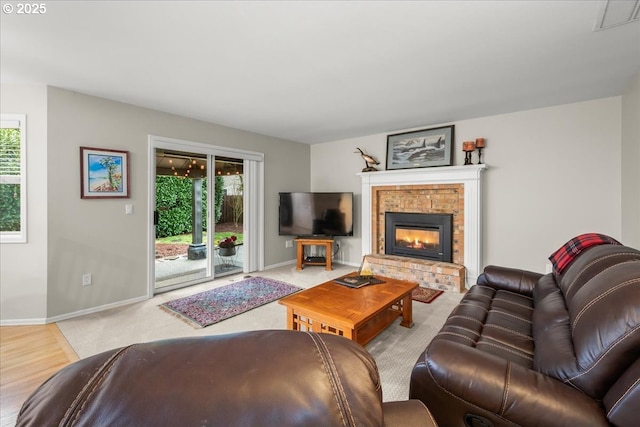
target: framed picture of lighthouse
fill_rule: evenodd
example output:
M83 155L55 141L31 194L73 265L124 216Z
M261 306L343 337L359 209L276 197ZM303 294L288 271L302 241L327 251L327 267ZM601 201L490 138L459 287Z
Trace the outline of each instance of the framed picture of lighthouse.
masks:
M100 198L129 198L129 152L127 151L104 149L88 147L80 147L81 185L81 198L85 199Z
M439 166L451 166L453 162L454 125L395 134L387 136L387 155L386 170L430 167Z

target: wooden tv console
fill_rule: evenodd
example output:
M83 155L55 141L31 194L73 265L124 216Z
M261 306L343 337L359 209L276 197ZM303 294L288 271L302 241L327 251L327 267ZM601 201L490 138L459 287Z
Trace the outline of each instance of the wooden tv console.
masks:
M302 237L294 239L297 246L297 270L302 270L305 265L324 265L328 271L332 270L332 249L334 240L329 238L303 238ZM304 245L309 246L320 246L324 245L326 249L325 257L325 261L309 261L304 259Z

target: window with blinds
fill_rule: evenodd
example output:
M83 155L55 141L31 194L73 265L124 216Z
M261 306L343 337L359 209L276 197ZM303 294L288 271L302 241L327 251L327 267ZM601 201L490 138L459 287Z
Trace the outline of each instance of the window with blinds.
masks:
M26 152L25 115L2 114L0 118L0 243L26 243Z

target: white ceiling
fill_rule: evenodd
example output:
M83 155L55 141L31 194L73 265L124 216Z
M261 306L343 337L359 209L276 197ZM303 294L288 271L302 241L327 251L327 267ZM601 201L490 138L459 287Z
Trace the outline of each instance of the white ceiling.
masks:
M385 132L604 97L621 95L640 69L640 21L593 32L605 3L600 1L451 1L101 1L46 1L46 12L38 16L1 12L0 17L0 76L3 82L37 82L299 142L314 143Z

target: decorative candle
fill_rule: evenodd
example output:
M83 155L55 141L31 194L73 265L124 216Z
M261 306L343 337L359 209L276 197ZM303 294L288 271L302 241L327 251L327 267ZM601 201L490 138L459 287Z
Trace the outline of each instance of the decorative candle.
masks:
M474 141L466 141L464 142L463 143L463 151L468 152L474 151L475 147Z
M484 148L485 146L485 138L476 138L475 142L475 146L478 148Z

